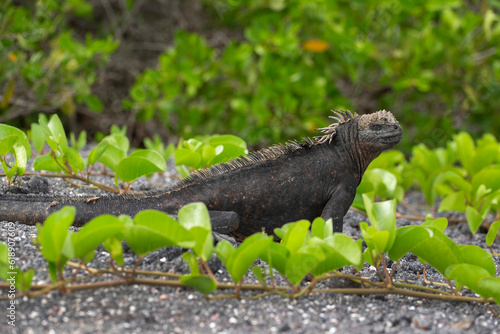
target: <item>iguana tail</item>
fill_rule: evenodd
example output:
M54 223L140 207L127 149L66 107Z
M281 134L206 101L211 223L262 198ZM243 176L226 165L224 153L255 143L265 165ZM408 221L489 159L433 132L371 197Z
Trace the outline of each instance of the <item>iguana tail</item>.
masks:
M73 206L77 209L73 226L82 226L93 218L103 214L109 214L116 215L125 214L134 216L138 211L154 207L154 203L143 198L139 202L139 198L133 195L112 195L77 197L68 198L60 196L34 195L22 195L8 194L6 195L0 195L0 221L5 221L18 222L29 225L34 225L37 223L42 223L51 213L61 209L65 206Z

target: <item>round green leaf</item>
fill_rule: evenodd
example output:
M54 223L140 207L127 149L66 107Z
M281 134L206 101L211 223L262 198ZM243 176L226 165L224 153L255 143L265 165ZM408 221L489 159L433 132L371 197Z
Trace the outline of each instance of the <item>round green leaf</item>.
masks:
M82 227L80 230L72 235L72 240L75 250L75 256L80 259L82 259L89 253L93 251L108 238L121 232L124 226L124 223L114 216L108 215L102 215L93 219Z
M397 229L395 241L388 254L391 259L396 261L402 258L406 253L411 252L426 261L442 274L444 275L446 268L452 265L462 262L462 255L458 246L438 229L433 227L413 226L408 226Z
M42 170L49 171L57 173L62 172L63 170L60 165L56 163L56 162L52 156L44 155L42 156L38 156L34 161L34 170Z
M283 245L280 243L271 242L269 247L264 249L260 256L260 258L267 262L271 267L275 269L280 273L285 275L286 264L288 259L290 256L290 251ZM217 243L217 248L219 245Z
M117 167L116 172L120 179L126 182L131 182L142 176L157 172L162 172L166 170L166 162L162 156L153 150L138 150L128 157L120 161Z
M210 146L217 147L221 145L223 146L223 150L213 158L212 164L217 164L222 163L231 159L237 157L244 155L248 152L246 142L242 139L238 137L231 135L223 135L221 136L214 136L209 138L209 142Z
M109 168L114 171L116 171L117 167L120 162L121 161L126 158L126 152L114 145L109 142L108 141L109 144L103 152L97 158L96 156L96 161L100 162Z
M203 294L208 294L212 292L217 288L217 284L210 277L201 275L185 275L180 278L180 282L181 282L193 288L194 288Z
M256 233L245 239L241 245L229 256L226 267L228 270L235 283L238 283L243 277L253 263L268 246L272 242L272 238L262 233Z
M19 137L16 135L10 135L2 139L0 137L0 156L4 156L12 149L13 145L17 142Z
M66 207L49 215L42 226L38 229L38 240L42 247L42 253L47 261L55 263L61 259L61 255L65 253L64 249L72 245L64 245L67 243L68 229L73 223L76 211L75 207L66 206ZM67 249L66 253L68 253Z
M488 289L481 288L479 285L480 281L485 278L490 278L492 277L488 271L481 267L472 264L466 263L462 263L449 266L446 270L446 277L457 282L458 283L469 288L470 289L485 298L488 298L492 296L491 291Z
M0 139L2 139L8 136L14 135L18 137L18 142L24 147L26 151L26 155L28 159L31 155L31 146L27 138L26 134L22 131L14 127L8 125L2 124L0 124Z
M200 166L201 159L201 155L198 153L185 148L182 148L175 151L175 163L178 165L185 165L192 168L199 168Z
M325 255L321 248L317 245L311 245L309 246L304 246L299 250L295 253L291 254L286 263L285 274L287 278L291 284L295 285L301 282L303 278L323 261L325 260Z
M125 239L130 248L138 255L144 255L156 249L168 246L177 246L187 248L193 247L195 243L190 233L185 228L180 225L172 218L165 213L153 210L146 210L140 212L134 217L133 224L126 224L124 230Z
M474 264L475 265L483 268L488 271L490 275L494 276L496 272L495 264L492 257L490 253L483 249L475 245L469 245L465 246L461 245L460 250L462 254L462 259L464 263Z
M178 219L180 224L184 227L189 230L195 226L203 228L207 230L211 231L211 227L210 218L207 207L204 203L199 202L195 202L186 205L181 208L178 213Z

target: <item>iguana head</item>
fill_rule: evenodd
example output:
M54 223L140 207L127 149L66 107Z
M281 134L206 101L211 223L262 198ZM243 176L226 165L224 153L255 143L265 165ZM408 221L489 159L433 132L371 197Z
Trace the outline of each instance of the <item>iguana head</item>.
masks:
M378 155L384 150L392 148L401 140L403 131L401 126L392 113L385 110L382 110L377 112L360 116L357 121L358 135L359 144L364 151L368 150Z
M349 111L333 111L337 116L330 116L337 121L327 127L319 129L324 135L315 138L317 144L330 143L336 146L340 144L346 151L358 168L359 176L359 181L370 163L385 150L392 148L401 140L403 131L399 123L391 112L382 110L374 113L362 115L353 114Z
M329 117L337 121L326 127L317 129L325 134L315 138L320 143L331 142L336 135L338 128L347 123L357 123L357 135L358 143L365 149L380 153L384 150L394 147L402 138L402 129L399 123L390 111L383 110L370 114L360 115L354 114L349 111L339 110L341 111L332 111L337 115Z

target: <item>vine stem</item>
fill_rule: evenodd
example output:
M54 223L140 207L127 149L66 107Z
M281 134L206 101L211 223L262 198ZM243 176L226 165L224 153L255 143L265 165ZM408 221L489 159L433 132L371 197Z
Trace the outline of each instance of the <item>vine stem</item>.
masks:
M190 288L185 284L176 280L169 280L149 279L133 277L127 280L120 279L111 281L73 284L67 284L70 280L60 281L50 285L33 285L31 289L38 290L34 293L21 293L19 296L35 297L40 295L60 288L65 285L68 292L119 286L137 284L156 286L162 286L184 288ZM440 294L410 290L392 287L393 288L343 288L321 289L312 289L309 293L333 293L349 295L365 295L369 294L396 295L401 295L429 299L464 302L476 302L486 304L494 303L492 298L486 299L479 297L470 297ZM238 286L238 290L244 290L263 291L283 295L292 298L296 296L293 294L283 294L289 287L276 287L248 284L242 284ZM217 288L222 290L235 289L234 283L218 283ZM10 283L0 283L0 289L10 289ZM236 296L233 294L221 297L213 296L209 298L223 298L225 297L232 298ZM0 300L8 299L8 296L0 296Z
M381 254L380 256L382 265L384 272L385 276L385 280L388 288L392 288L392 276L389 274L384 254Z

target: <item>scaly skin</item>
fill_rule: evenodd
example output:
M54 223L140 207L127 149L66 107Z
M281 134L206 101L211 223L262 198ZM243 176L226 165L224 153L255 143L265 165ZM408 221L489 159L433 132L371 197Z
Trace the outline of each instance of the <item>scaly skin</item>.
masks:
M352 203L358 186L367 167L381 152L395 146L402 138L402 128L392 114L384 110L371 114L359 116L346 112L337 112L337 122L320 130L325 134L303 143L293 142L272 147L206 170L196 171L186 180L169 189L154 191L139 195L128 194L70 198L39 196L3 195L0 199L0 220L17 221L26 224L41 222L51 213L67 205L76 206L75 226L81 226L96 216L103 214L125 214L133 216L141 210L154 209L174 214L183 206L192 202L204 202L210 211L214 231L231 235L240 240L254 233L264 230L269 233L286 223L304 219L312 220L320 215L325 219L333 218L335 232L342 232L343 218Z

